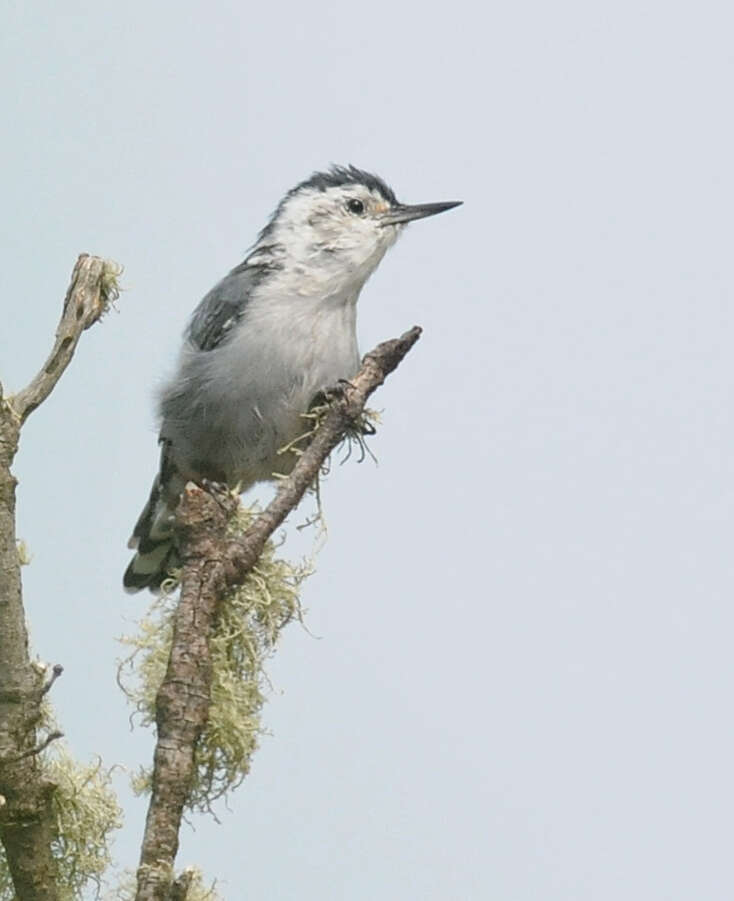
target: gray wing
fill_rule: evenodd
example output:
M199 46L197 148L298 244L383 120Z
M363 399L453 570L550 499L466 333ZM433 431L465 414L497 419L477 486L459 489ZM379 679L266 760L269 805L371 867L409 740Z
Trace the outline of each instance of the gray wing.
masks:
M266 272L265 267L248 265L246 261L234 269L205 296L192 315L186 334L187 339L199 349L203 351L213 350L228 338L234 326L241 320L248 302L254 290L263 278Z

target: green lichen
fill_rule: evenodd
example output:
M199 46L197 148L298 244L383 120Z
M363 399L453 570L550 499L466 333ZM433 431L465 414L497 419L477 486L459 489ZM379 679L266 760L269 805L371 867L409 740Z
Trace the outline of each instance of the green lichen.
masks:
M300 617L299 588L311 571L310 563L295 565L276 556L274 543L269 540L257 564L241 586L231 591L221 602L210 639L212 674L209 719L195 750L195 777L187 805L189 809L210 812L212 803L237 787L247 774L262 731L260 716L265 697L264 663L272 653L282 628L295 617ZM166 671L170 649L175 602L172 593L165 593L154 601L137 634L121 639L134 650L120 666L120 684L134 705L138 718L144 726L155 722L155 698ZM255 512L241 507L230 526L234 533L243 532L252 521ZM138 793L150 790L151 770L142 768L133 777L133 788Z
M111 863L109 838L111 832L122 825L122 812L110 784L110 771L104 769L99 761L85 766L74 761L63 746L54 745L54 750L43 755L43 777L56 785L51 802L54 819L54 836L52 844L52 853L57 870L56 882L59 901L80 901L88 887L93 886L98 890L104 873ZM15 897L4 853L0 850L0 901L12 901Z
M110 260L105 260L103 267L100 285L101 289L101 299L105 309L114 304L119 297L121 290L119 280L125 268L122 265Z
M187 876L190 880L186 895L186 901L221 901L221 897L215 889L216 882L208 886L204 882L203 874L196 867L188 867L180 873L179 878ZM104 901L134 901L137 890L136 875L130 871L126 871L120 878L116 887L111 892L104 894Z
M346 427L344 439L337 449L346 446L347 451L341 462L345 462L351 455L355 444L360 450L360 462L368 455L374 458L366 443L366 439L376 433L376 429L381 421L381 415L379 411L365 407L358 418L353 421ZM302 455L311 440L323 423L331 408L330 392L323 392L302 417L306 422L303 433L283 448L278 451L279 454L292 453L298 456ZM331 458L327 458L322 469L322 474L327 474Z

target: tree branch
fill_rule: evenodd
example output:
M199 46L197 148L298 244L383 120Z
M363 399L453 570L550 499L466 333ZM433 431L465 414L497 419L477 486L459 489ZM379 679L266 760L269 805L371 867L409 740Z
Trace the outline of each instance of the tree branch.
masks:
M56 340L47 361L28 386L9 399L21 423L48 397L71 360L82 332L98 321L118 295L117 278L121 272L121 267L98 257L83 254L78 257L64 303L61 317L56 333Z
M47 735L45 739L36 746L28 749L21 753L12 757L0 759L0 765L5 765L17 762L25 758L39 754L49 746L54 741L64 737L63 733L55 729Z
M313 483L329 454L360 422L367 399L398 365L418 339L421 331L417 326L399 338L382 343L365 357L357 377L339 386L330 402L330 407L305 451L301 454L290 475L280 482L275 498L240 538L230 539L227 535L228 523L238 504L228 492L209 492L191 483L187 485L176 513L178 540L182 556L181 595L174 617L172 644L167 670L156 700L157 741L154 756L152 789L141 853L136 901L172 901L173 866L178 848L181 819L195 773L194 754L197 742L207 722L210 703L211 665L209 639L218 604L229 587L240 584L259 558L266 542Z
M316 478L325 460L349 430L358 424L368 398L396 368L420 337L421 329L416 326L398 338L383 342L365 356L360 372L351 380L339 386L338 396L332 400L329 411L308 447L300 457L289 477L281 481L275 497L251 527L240 537L232 540L225 551L227 585L239 584L255 563L268 539L300 501L304 493Z
M16 479L10 471L18 448L21 426L31 411L46 399L69 363L82 331L97 321L116 291L115 276L119 268L96 257L81 255L77 261L65 300L54 347L44 367L27 387L11 398L0 398L0 687L0 793L7 802L0 809L0 838L4 847L17 898L27 901L55 901L58 896L51 846L55 824L49 805L55 786L45 779L39 755L44 745L37 742L36 730L41 718L40 706L44 695L43 672L31 663L22 597L21 569L15 530Z
M63 666L60 664L55 664L52 669L52 675L44 685L41 690L41 696L47 694L51 689L54 683L63 673Z

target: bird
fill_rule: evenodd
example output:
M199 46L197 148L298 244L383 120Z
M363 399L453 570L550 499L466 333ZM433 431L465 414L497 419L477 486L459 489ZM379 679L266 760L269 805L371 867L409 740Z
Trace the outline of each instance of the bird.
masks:
M305 432L303 415L324 390L357 374L360 362L356 331L356 304L363 286L408 223L452 209L462 201L404 205L382 178L354 166L336 166L314 173L286 193L242 261L208 292L191 315L173 375L163 384L158 396L160 463L148 500L138 519L128 546L136 552L125 572L122 586L131 593L147 588L156 594L178 562L174 532L175 510L187 481L222 483L240 492L291 470L296 458L277 453Z

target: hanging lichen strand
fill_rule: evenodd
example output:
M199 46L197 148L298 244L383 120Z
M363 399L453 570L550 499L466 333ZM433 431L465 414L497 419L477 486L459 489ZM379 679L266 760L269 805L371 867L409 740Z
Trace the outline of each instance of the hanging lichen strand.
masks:
M274 542L268 541L259 560L242 585L230 591L220 603L210 641L211 665L211 704L207 723L195 747L195 777L187 804L189 810L211 811L211 804L238 786L247 774L261 732L260 715L264 699L264 663L275 647L280 631L294 616L300 617L299 591L302 582L312 571L311 561L297 565L276 556ZM173 578L151 606L136 635L123 637L122 641L134 649L120 667L120 684L135 707L141 723L148 726L155 722L155 698L165 674L171 646L172 622L177 581ZM233 533L242 533L254 519L255 511L241 506L230 525ZM133 778L133 788L138 793L150 791L151 769L142 767Z
M60 901L77 901L90 887L98 889L111 862L110 847L110 834L122 826L122 813L111 785L110 771L105 769L99 761L86 765L78 763L70 756L64 745L55 745L52 750L43 752L42 771L45 778L55 787L51 796L51 806L54 818L53 836L51 849L55 868L56 888ZM0 901L12 901L16 898L4 853L0 850ZM50 711L46 710L45 716L50 717Z

